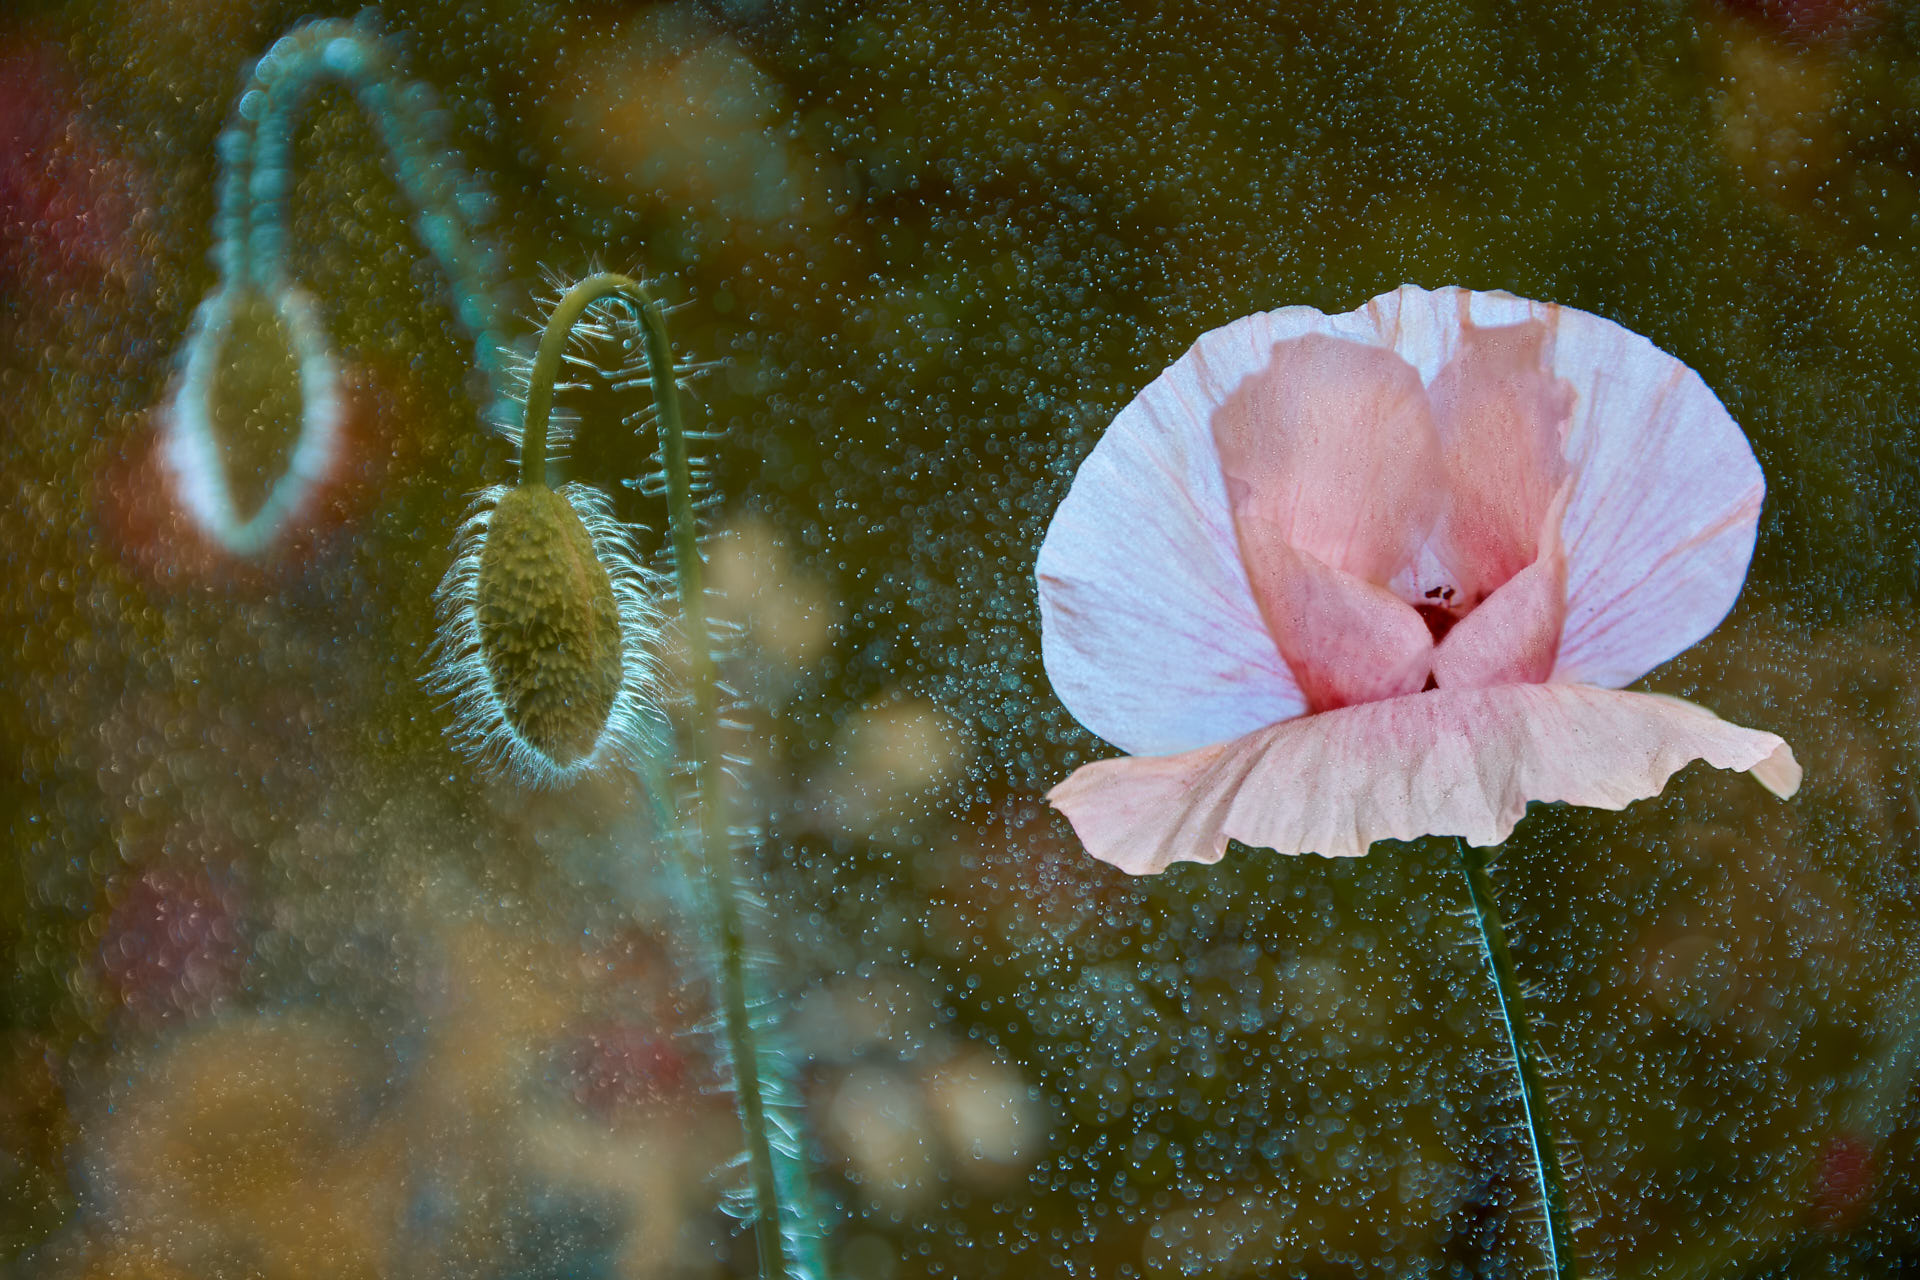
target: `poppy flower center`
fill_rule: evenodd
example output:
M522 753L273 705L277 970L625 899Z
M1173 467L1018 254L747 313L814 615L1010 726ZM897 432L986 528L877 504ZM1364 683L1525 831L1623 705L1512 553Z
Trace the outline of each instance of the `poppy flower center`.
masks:
M1436 587L1425 593L1426 599L1412 606L1425 623L1436 646L1443 640L1464 614L1464 610L1456 612L1451 602L1455 594L1453 587Z

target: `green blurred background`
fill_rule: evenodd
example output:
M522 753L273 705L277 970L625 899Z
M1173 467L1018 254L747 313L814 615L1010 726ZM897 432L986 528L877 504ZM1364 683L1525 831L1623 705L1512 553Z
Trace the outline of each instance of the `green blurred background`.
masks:
M728 674L754 705L737 735L778 999L803 1077L835 1272L844 1277L1513 1276L1539 1263L1515 1108L1460 882L1445 844L1385 845L1354 863L1256 854L1134 882L1091 862L1037 796L1103 746L1070 722L1041 674L1031 563L1051 510L1107 420L1201 332L1252 310L1302 302L1343 311L1403 282L1505 289L1612 317L1698 368L1751 435L1771 487L1748 593L1718 634L1648 682L1789 738L1809 773L1791 805L1700 765L1625 814L1536 809L1499 862L1523 974L1538 981L1591 1260L1619 1277L1897 1276L1920 1271L1914 1123L1920 813L1914 768L1920 382L1920 11L1890 0L1067 5L848 3L513 4L376 5L404 63L451 111L450 141L497 195L495 229L531 334L540 272L630 267L662 281L705 422L717 429L714 576L745 636ZM634 796L618 779L542 796L478 778L441 738L450 716L421 690L437 584L469 492L508 477L509 447L478 427L465 343L368 124L340 91L321 93L297 139L290 267L318 304L353 387L345 463L311 529L264 564L223 560L180 517L154 456L155 424L193 308L211 287L214 145L250 60L312 8L231 0L12 5L0 18L0 721L0 1255L23 1277L710 1277L751 1273L751 1246L717 1213L732 1122L701 1032L708 1006ZM570 475L612 488L649 465L619 392L588 381ZM237 474L269 478L287 449L287 420L235 430ZM620 487L621 515L659 530L657 503Z

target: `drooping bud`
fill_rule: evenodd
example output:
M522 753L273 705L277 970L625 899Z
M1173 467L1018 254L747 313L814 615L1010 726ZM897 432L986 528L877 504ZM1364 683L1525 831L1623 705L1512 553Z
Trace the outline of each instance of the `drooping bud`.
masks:
M518 433L520 484L484 491L460 532L456 558L437 592L441 619L437 664L428 686L455 695L455 735L483 759L529 785L564 785L611 762L637 759L646 709L656 693L657 584L639 564L628 529L615 519L606 494L583 484L547 487L549 429L559 370L577 324L617 277L595 276L569 290L548 315L538 352L527 369L524 416Z
M591 755L605 727L622 681L622 645L619 615L610 578L579 515L567 501L543 485L525 485L512 489L495 508L481 556L475 603L481 657L510 727L563 769Z
M659 620L654 598L658 588L639 564L626 529L614 518L605 495L585 485L524 485L486 490L461 529L455 560L437 592L441 628L429 688L453 696L456 736L486 763L531 786L563 785L629 754L635 744L641 718L655 691Z
M324 331L306 295L288 285L265 290L249 285L228 285L201 303L187 342L185 363L163 417L162 457L181 506L207 538L233 556L254 557L268 553L307 509L338 464L345 409L339 375Z

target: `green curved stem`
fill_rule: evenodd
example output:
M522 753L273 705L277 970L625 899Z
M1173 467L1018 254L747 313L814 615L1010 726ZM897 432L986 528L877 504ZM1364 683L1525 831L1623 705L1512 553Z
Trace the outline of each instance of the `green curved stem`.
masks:
M1459 838L1458 847L1520 1085L1522 1102L1547 1224L1547 1249L1555 1280L1578 1280L1578 1262L1568 1222L1565 1183L1547 1104L1536 1045L1488 870L1491 851L1478 849Z
M400 76L392 50L364 16L358 20L319 19L296 25L256 62L232 123L221 138L219 252L223 275L230 281L246 278L268 289L280 285L290 231L288 208L294 185L296 127L316 89L330 82L346 87L377 133L391 174L414 208L413 226L423 246L446 275L455 315L467 332L491 402L486 409L503 420L511 402L500 352L504 342L498 293L501 265L497 248L476 229L486 221L488 200L454 151L441 140L444 116L427 87Z
M547 320L530 373L520 445L520 478L522 485L545 485L549 428L556 386L572 329L597 301L639 290L638 284L624 275L608 272L588 276L571 287L560 299Z
M762 1280L788 1280L791 1274L782 1236L783 1213L747 990L745 928L735 892L735 873L724 808L724 770L714 737L718 708L718 681L707 616L688 455L674 361L662 310L638 282L618 273L605 272L586 277L567 291L550 317L533 366L522 442L521 483L544 483L546 439L554 386L570 328L598 301L617 297L637 315L643 329L665 466L670 539L686 640L692 705L685 734L699 792L698 854L705 873L706 906L717 946L722 1023L735 1077L735 1090L756 1210L753 1222Z

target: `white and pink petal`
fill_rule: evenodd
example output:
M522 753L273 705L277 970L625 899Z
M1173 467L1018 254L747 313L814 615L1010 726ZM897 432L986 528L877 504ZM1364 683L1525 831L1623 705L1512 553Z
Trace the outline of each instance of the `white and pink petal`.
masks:
M1622 687L1700 641L1723 619L1739 595L1751 557L1765 488L1763 475L1744 434L1696 372L1640 336L1597 316L1557 307L1554 370L1572 384L1579 399L1566 445L1573 485L1562 529L1568 560L1568 611L1555 679Z
M1036 562L1044 665L1055 692L1081 725L1125 750L1146 755L1173 752L1217 742L1302 713L1306 703L1261 618L1241 558L1207 418L1212 406L1190 383L1168 371L1122 411L1081 467L1052 521Z
M1547 365L1551 335L1545 324L1536 321L1488 328L1464 323L1453 358L1441 369L1428 390L1445 457L1447 509L1435 532L1436 554L1449 567L1457 589L1469 602L1481 600L1537 560L1545 518L1563 489L1568 470L1563 447L1575 400L1571 386Z
M1427 394L1415 370L1390 351L1376 345L1313 333L1273 343L1265 364L1241 381L1212 413L1212 432L1246 560L1254 566L1276 545L1308 554L1329 568L1381 585L1412 559L1431 531L1443 501L1440 442Z
M1558 494L1550 499L1534 540L1538 549L1536 558L1491 593L1451 629L1435 648L1431 663L1436 684L1441 688L1475 688L1514 683L1541 683L1549 679L1557 660L1566 608L1566 562L1559 532L1571 482L1563 482Z
M1533 800L1615 809L1660 793L1671 775L1693 760L1747 772L1782 797L1798 789L1800 768L1777 735L1733 725L1682 699L1567 684L1521 684L1479 689L1439 690L1312 715L1182 755L1109 759L1084 766L1048 794L1092 854L1132 874L1155 874L1177 861L1215 862L1231 839L1289 854L1361 855L1377 840L1451 834L1483 847L1503 842Z
M1420 691L1429 679L1435 654L1431 631L1419 613L1384 587L1330 567L1276 539L1249 566L1265 620L1313 712ZM1243 541L1249 524L1258 526L1259 521L1242 521Z

